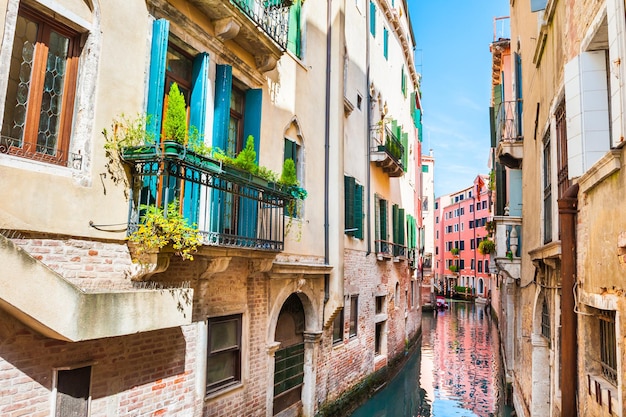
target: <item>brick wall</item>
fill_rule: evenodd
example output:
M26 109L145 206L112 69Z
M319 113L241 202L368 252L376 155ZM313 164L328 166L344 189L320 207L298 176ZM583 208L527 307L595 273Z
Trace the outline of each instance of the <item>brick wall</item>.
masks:
M31 331L6 313L0 310L0 399L0 415L9 417L26 416L49 416L51 408L54 368L74 366L78 364L92 364L91 417L164 415L171 416L192 416L195 402L194 385L194 359L195 327L191 326L163 330L128 336L74 343L70 343L46 338Z

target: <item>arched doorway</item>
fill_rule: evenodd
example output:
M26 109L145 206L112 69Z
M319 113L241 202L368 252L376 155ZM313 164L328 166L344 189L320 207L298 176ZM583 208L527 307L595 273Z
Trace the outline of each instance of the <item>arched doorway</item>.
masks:
M478 283L478 295L483 295L484 291L484 282L482 278L479 278Z
M301 401L304 376L304 363L305 357L304 352L305 348L304 343L305 317L303 305L299 298L296 294L291 294L282 306L276 326L275 341L280 343L280 347L275 353L273 411L274 415Z

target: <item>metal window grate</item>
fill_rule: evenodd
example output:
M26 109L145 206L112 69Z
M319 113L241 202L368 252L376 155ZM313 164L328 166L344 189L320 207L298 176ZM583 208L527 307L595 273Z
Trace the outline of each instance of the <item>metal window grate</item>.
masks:
M617 365L616 342L615 317L615 311L606 311L602 310L599 315L600 337L600 358L603 376L609 381L614 384L617 384Z

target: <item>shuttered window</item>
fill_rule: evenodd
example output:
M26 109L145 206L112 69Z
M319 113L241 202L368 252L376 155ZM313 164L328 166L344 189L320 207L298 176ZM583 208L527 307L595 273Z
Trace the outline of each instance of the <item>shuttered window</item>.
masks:
M302 0L294 0L289 10L289 22L287 46L288 50L295 54L296 56L301 57L302 49L302 44L301 46L302 39L301 16Z
M355 178L347 176L344 176L344 183L345 209L345 233L359 239L363 239L363 220L364 216L363 209L363 193L364 187L356 182Z
M376 36L376 6L373 1L370 1L370 32L372 36Z
M384 27L383 36L383 52L385 59L388 59L388 55L389 37L389 31L385 28Z

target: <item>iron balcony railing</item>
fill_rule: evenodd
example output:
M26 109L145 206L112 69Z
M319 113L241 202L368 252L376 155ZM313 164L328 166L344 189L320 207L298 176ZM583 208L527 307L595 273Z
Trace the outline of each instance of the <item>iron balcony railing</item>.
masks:
M180 210L190 225L194 225L198 228L204 245L223 246L278 252L284 250L285 220L285 210L294 199L279 186L275 186L249 174L217 163L199 165L189 153L184 157L157 155L149 159L137 160L133 162L133 183L138 185L138 195L130 199L129 233L133 232L142 219L143 208L147 205L155 205L164 208L175 199L179 200Z
M240 10L284 50L287 49L289 22L289 12L292 0L231 0Z
M521 118L520 120L521 101L516 100L514 101L506 101L499 104L496 116L496 139L498 143L501 141L512 141L523 140L523 136L521 130Z
M384 149L387 153L398 165L402 166L402 159L404 152L404 147L401 142L392 131L389 127L385 127L385 136Z
M82 167L82 155L79 153L64 152L64 151L55 146L39 145L35 145L23 141L19 139L13 138L6 136L0 136L0 153L22 157L28 159L39 161L80 170Z
M403 245L387 241L379 240L375 240L375 254L388 258L392 258L394 257L404 259L408 259L407 247Z

